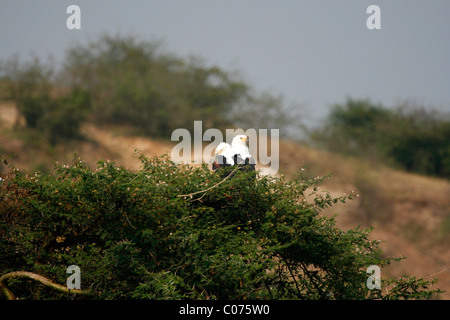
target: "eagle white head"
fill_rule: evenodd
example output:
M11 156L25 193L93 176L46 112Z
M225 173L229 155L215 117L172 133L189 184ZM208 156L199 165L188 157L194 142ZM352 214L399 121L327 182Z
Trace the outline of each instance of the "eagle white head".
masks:
M247 145L248 141L248 137L245 135L238 135L233 138L231 145L231 148L234 154L238 154L241 158L245 160L247 158L252 158L251 153L250 155L249 149Z

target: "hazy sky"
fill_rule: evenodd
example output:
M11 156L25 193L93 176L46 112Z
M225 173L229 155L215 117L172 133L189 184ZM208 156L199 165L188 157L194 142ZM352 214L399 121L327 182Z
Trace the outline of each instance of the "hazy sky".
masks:
M227 70L239 70L246 81L259 91L265 90L285 96L286 101L303 105L303 111L312 123L326 114L329 105L346 101L346 97L369 98L374 102L392 106L403 100L410 99L434 108L450 111L450 0L396 0L392 1L366 0L186 0L69 0L0 0L0 59L6 59L18 52L23 60L29 58L32 53L44 58L51 55L58 61L62 60L68 46L96 39L102 33L135 35L144 40L162 39L166 49L183 57L193 54L202 57L208 65L216 64ZM67 6L77 4L81 10L81 30L69 30L66 26ZM381 10L381 30L369 30L365 22L371 14L365 12L370 5L378 5Z

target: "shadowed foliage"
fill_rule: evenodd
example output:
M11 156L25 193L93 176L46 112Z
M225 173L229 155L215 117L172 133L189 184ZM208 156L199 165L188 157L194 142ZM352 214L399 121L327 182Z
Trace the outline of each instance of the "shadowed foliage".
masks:
M24 172L11 166L9 174L0 182L0 234L1 274L22 270L38 274L62 285L67 280L66 267L77 264L81 271L81 288L90 292L87 296L68 295L22 279L10 279L6 285L18 297L26 299L234 299L389 299L430 298L439 291L429 288L433 281L410 277L383 281L383 290L369 290L366 286L368 265L378 265L381 269L393 259L382 257L377 241L368 241L369 230L359 228L343 231L336 227L334 220L321 215L321 211L354 196L334 198L316 190L323 178L307 179L300 174L292 181L264 176L251 183L249 177L257 173L237 170L232 179L224 180L205 166L193 167L176 165L165 156L150 159L140 155L143 168L135 173L110 161L100 161L94 170L76 157L71 165L56 165L54 173Z

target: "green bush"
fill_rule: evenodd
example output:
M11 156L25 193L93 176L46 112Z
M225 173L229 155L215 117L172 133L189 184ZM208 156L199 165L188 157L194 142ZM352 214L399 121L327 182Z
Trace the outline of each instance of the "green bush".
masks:
M19 115L24 118L26 127L31 129L38 134L43 134L51 144L62 142L80 137L79 130L80 126L86 118L90 109L90 95L87 91L77 87L65 88L57 85L57 80L54 74L53 66L50 64L44 65L38 58L25 63L21 63L16 59L12 59L4 66L0 68L6 80L4 85L6 93L4 99L15 101Z
M206 66L194 59L183 59L163 51L159 43L139 40L133 37L113 36L105 35L90 43L70 48L61 74L69 86L81 87L90 93L92 100L91 119L100 124L123 124L131 126L139 133L156 137L168 137L176 128L186 128L191 131L194 120L203 120L205 127L224 129L232 123L227 115L233 105L247 92L247 86L230 73L214 66Z
M250 176L256 173L237 171L232 179L223 179L205 167L177 166L165 156L149 159L141 155L142 169L136 173L107 161L99 161L97 169L90 169L82 160L75 158L72 165L57 165L54 174L28 173L13 167L0 183L0 256L0 275L19 270L37 273L59 284L65 284L67 278L66 269L70 264L80 266L82 289L91 290L87 297L61 293L22 279L12 279L3 284L20 297L26 299L194 299L314 299L429 298L438 292L427 287L431 282L421 279L401 278L388 295L384 290L369 290L366 285L368 275L365 271L369 265L385 266L391 259L382 257L377 242L368 240L369 230L356 229L344 231L337 228L334 220L320 215L321 210L353 196L333 198L328 194L315 191L323 179L305 179L301 174L292 180L262 176L255 181Z
M89 108L89 95L85 92L75 90L61 97L52 97L46 93L36 96L28 96L20 99L19 107L26 120L26 125L40 133L44 134L48 141L53 145L57 143L81 137L79 130L80 126L85 119Z
M160 138L170 137L173 131L179 128L185 128L193 133L193 122L201 120L205 129L212 128L223 130L237 126L241 128L266 129L279 128L283 137L298 126L298 106L287 107L283 97L266 92L258 93L242 80L238 72L225 70L213 65L206 65L200 58L182 58L166 52L158 41L145 41L132 36L104 35L88 43L69 47L61 68L56 70L52 61L44 63L37 58L21 62L17 56L0 63L0 84L5 93L0 92L0 99L12 100L25 120L26 126L46 135L52 144L78 137L80 124L86 121L99 125L118 125L129 133Z
M384 142L385 147L383 151L388 159L390 159L408 171L424 174L450 178L450 115L435 111L419 108L409 109L404 107L399 109L393 114L392 119L385 127L388 134L385 135Z
M410 105L400 106L394 109L387 109L380 105L376 105L367 100L360 100L348 99L344 105L338 104L334 106L324 124L312 131L310 135L312 142L316 145L334 152L361 157L375 161L382 161L409 171L423 174L450 178L450 118L448 114Z

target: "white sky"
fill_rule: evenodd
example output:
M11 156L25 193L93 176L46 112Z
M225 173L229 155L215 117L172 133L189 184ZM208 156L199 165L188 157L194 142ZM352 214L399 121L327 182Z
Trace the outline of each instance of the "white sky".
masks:
M31 52L42 58L52 55L57 61L62 61L66 49L71 45L96 39L102 33L133 34L144 40L162 39L167 50L183 57L193 54L202 57L207 64L216 64L228 71L238 70L247 82L259 91L265 90L285 96L286 101L301 104L309 122L313 123L325 115L331 104L344 102L346 97L366 98L389 107L407 99L446 111L450 111L450 1L446 0L370 0L198 0L42 0L36 1L14 0L0 0L0 60L7 59L17 52L22 59L29 59ZM373 4L381 7L381 30L370 30L366 27L367 7ZM67 30L67 6L75 4L81 8L81 30Z

